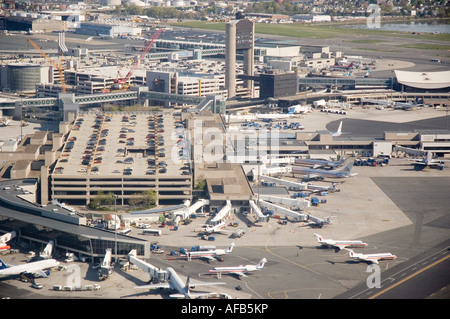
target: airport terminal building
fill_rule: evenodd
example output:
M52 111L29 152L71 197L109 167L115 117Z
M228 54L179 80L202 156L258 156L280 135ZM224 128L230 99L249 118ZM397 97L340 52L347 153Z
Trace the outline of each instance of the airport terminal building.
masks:
M40 205L35 202L36 193L38 192L37 179L19 179L0 182L0 232L4 233L15 231L17 237L21 242L44 246L52 239L56 252L63 256L68 252L73 253L78 257L103 258L107 249L111 248L114 254L117 243L117 255L121 257L126 256L132 249L136 249L138 254L144 257L149 257L150 249L148 240L117 234L113 231L88 225L86 217L70 207L54 201L46 205Z

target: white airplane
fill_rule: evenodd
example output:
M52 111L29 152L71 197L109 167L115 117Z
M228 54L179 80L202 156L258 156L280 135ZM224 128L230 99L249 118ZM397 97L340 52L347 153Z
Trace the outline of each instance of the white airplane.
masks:
M247 277L246 272L250 272L257 271L263 269L264 265L267 261L267 259L263 258L258 264L254 265L241 265L237 267L215 267L214 269L210 270L209 269L209 273L217 274L217 278L221 278L221 274L225 273L226 274L234 274L240 276Z
M313 234L316 236L319 243L324 246L333 247L337 248L340 250L347 247L364 247L368 245L368 244L358 240L344 240L346 241L341 240L325 239L320 235L316 234Z
M226 227L226 223L225 222L221 222L220 224L214 225L205 224L201 225L201 227L196 229L195 231L197 231L209 234L212 233L231 233L231 231L222 228Z
M416 109L420 107L424 107L426 105L424 104L419 104L416 102L396 102L394 106L395 109L412 110Z
M194 258L204 258L210 261L215 259L218 257L231 253L233 248L236 244L232 243L225 249L219 249L200 251L190 251L179 255L180 258L187 258L188 261L190 261Z
M432 152L427 152L427 157L419 160L418 159L412 160L415 162L412 164L416 165L420 165L425 167L429 166L430 167L435 167L441 169L439 170L443 170L445 166L445 162L448 162L448 160L436 160L432 158L433 156Z
M336 167L341 166L345 162L345 158L343 158L339 161L333 161L314 159L310 159L296 158L295 161L296 164L302 164L313 165L313 168L322 167Z
M225 284L224 282L216 282L212 283L204 282L200 282L192 283L189 276L187 279L185 284L172 267L168 267L166 270L168 274L168 282L140 286L134 287L137 289L152 289L163 288L176 290L178 293L168 295L172 298L185 298L189 299L193 298L197 298L210 295L211 293L207 292L199 293L194 293L189 290L193 287L202 286L207 286Z
M329 177L341 178L345 178L350 177L357 175L357 173L350 173L354 162L350 160L345 166L335 170L327 170L308 168L296 166L292 166L292 173L297 174L301 174L305 175L305 179L321 179Z
M6 265L1 259L0 262L0 276L5 276L27 274L31 274L34 276L48 277L48 273L44 272L44 270L60 266L60 264L57 260L53 259L45 259L47 260L42 260L14 266L10 265Z
M384 260L389 259L389 260L397 258L397 256L390 253L367 254L357 253L356 253L351 249L343 248L349 251L349 256L354 259L373 263L378 265L379 261L378 263L379 260Z
M40 258L47 259L51 257L52 255L53 246L54 242L51 240L50 240L42 252L40 252Z

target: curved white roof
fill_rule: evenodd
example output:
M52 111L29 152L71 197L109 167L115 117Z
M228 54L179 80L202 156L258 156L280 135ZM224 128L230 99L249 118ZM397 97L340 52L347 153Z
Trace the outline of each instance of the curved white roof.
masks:
M395 70L395 75L399 83L407 86L424 89L439 89L443 88L450 87L450 71L428 72L419 72L403 71Z

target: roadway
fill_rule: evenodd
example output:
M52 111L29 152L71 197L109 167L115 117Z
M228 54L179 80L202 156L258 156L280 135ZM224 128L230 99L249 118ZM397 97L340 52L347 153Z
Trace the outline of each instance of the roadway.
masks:
M450 299L450 274L448 270L450 266L450 239L439 245L400 264L384 272L381 279L379 287L369 289L366 283L361 284L335 297L337 299Z

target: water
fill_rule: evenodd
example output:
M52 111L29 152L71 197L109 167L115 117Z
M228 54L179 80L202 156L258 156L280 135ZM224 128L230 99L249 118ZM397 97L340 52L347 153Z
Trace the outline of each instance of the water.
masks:
M376 30L389 31L411 32L428 33L450 33L450 22L448 21L443 22L439 21L432 21L430 22L413 22L391 23L385 23L381 22L381 26ZM365 29L371 29L365 24L359 24L357 25L349 25L345 26L346 28Z

